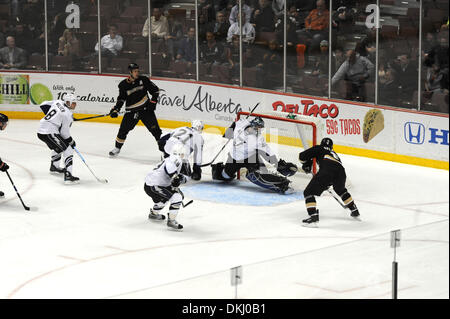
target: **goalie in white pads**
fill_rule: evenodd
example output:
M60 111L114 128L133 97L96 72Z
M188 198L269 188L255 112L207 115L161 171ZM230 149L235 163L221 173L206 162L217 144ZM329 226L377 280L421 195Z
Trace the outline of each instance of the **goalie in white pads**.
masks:
M247 119L241 119L233 124L226 132L224 136L233 139L233 149L228 155L227 164L219 163L212 165L212 171L213 179L227 181L231 181L236 177L236 173L242 168L247 168L246 178L253 183L261 187L283 194L292 193L293 189L288 185L292 182L286 177L294 175L297 171L297 166L291 163L288 163L281 159L278 160L277 157L267 144L263 136L260 131L264 126L264 122L261 117L257 117L250 121ZM277 170L281 175L269 172L262 159L275 166Z
M180 173L182 168L183 161L186 156L185 149L182 144L178 144L172 148L172 154L168 157L156 168L146 176L144 187L146 194L152 198L154 205L152 209L150 209L149 219L158 220L164 220L165 216L161 212L168 203L170 203L168 217L167 226L180 231L184 227L176 221L176 218L182 203L184 196L179 187L182 184L186 183L188 177Z
M69 93L64 96L63 100L44 101L40 106L46 116L41 119L37 135L39 139L45 143L52 151L50 170L51 173L64 174L64 180L65 184L74 184L79 182L79 178L72 175L73 161L73 149L76 145L70 133L70 129L73 122L73 111L77 104L75 95ZM64 158L65 168L60 168L60 161L63 154Z
M163 135L158 142L160 151L164 153L165 158L169 157L172 153L175 146L180 144L184 146L186 151L186 157L183 162L183 167L181 173L192 178L194 180L200 180L202 171L200 166L202 162L204 141L202 134L204 126L203 122L199 120L193 120L191 127L180 127L169 133ZM193 166L191 171L190 165L188 159L193 152Z

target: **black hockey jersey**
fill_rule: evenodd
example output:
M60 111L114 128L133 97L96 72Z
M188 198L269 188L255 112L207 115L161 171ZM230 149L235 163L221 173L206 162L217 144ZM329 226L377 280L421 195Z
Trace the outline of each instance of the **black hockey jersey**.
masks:
M147 92L151 94L152 98L151 97L150 103L156 103L158 99L159 93L159 88L147 77L143 76L139 76L134 82L131 77L129 77L119 83L119 94L115 108L119 111L124 103L127 111L129 110L136 111L143 108L149 101L148 97Z
M342 163L338 155L334 151L324 147L320 145L316 145L300 153L299 157L300 161L305 162L312 162L313 158L316 158L318 164L321 169L324 167L343 167Z

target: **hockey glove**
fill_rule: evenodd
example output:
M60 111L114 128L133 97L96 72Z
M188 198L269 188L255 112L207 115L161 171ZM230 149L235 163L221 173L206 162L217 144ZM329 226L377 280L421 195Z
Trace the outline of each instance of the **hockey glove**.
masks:
M303 163L302 168L303 171L307 174L311 173L312 171L312 162L310 161L306 161L308 162Z
M113 107L110 112L109 114L111 118L116 118L118 117L118 113L119 111L114 107Z
M193 172L191 176L192 179L197 181L201 179L201 175L202 171L200 166L196 164L193 164Z
M8 163L7 165L5 162L4 162L0 160L0 171L5 172L9 169Z
M76 144L72 137L67 138L69 139L65 139L66 144L72 147L72 148L76 147Z
M149 108L151 111L155 111L156 109L157 102L151 101L149 103Z
M171 185L176 188L183 184L187 182L187 180L185 176L181 174L180 174L176 176L172 179Z
M277 171L283 175L286 176L291 176L295 174L298 170L297 166L292 163L286 162L284 160L280 159L278 162L278 164Z

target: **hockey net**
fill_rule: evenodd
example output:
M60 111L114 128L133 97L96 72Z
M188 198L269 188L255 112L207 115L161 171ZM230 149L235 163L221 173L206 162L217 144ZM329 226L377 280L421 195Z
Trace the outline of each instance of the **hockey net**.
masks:
M248 118L249 121L256 117L260 117L265 121L265 126L262 131L267 142L278 158L294 164L299 167L299 171L298 175L305 177L305 175L301 169L301 164L299 160L299 153L315 145L319 144L324 134L324 123L319 119L302 115L290 113L272 111L261 114L242 112L238 113L237 119ZM318 168L315 159L312 168L314 174L317 172Z

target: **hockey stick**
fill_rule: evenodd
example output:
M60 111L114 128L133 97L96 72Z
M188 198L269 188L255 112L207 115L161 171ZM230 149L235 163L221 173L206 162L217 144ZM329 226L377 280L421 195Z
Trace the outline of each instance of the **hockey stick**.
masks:
M72 146L73 148L79 156L83 162L92 174L97 180L99 182L104 183L108 183L108 180L106 179L99 179L94 173L88 165L83 157L76 147Z
M191 200L186 203L186 204L182 202L182 204L183 208L184 208L193 203L193 200Z
M30 210L30 207L26 206L23 201L14 183L7 170L5 171L14 189L15 189L16 193L20 200L25 210L28 211Z
M217 154L213 159L213 160L208 163L200 165L200 167L203 167L208 166L214 163L214 162L221 153L232 139L232 138L226 142ZM247 116L246 119L253 113L258 106L259 106L260 102L258 102L255 106L250 112Z
M106 113L108 114L105 114L94 116L83 118L74 118L74 121L80 121L92 119L103 117L110 116L111 113ZM124 111L126 112L122 112L118 113L118 115L122 115L123 114L129 113L129 111Z

